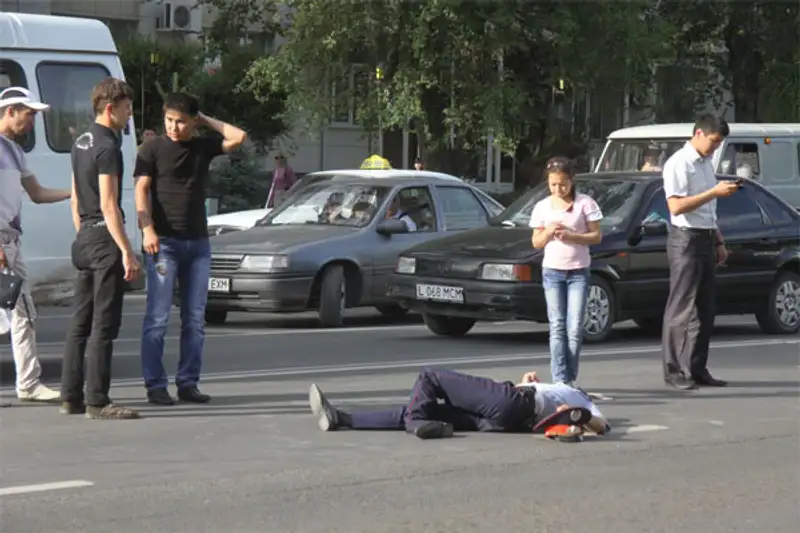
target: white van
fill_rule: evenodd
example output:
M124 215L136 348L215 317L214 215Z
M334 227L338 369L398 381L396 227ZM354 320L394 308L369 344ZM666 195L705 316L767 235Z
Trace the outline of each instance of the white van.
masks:
M93 86L106 77L124 78L116 47L109 29L102 22L90 19L0 12L0 90L10 86L24 86L52 108L37 115L34 128L23 142L29 167L43 186L66 189L71 187L70 151L75 135L82 133L95 120L89 96ZM22 211L22 251L37 300L52 301L69 294L75 274L69 251L75 235L68 201L52 204L35 205L25 196ZM127 231L135 250L141 249L133 195L133 169L136 151L135 130L132 119L123 135L124 172L122 197Z
M761 124L731 123L729 135L713 156L713 163L718 173L751 176L793 206L800 209L800 124ZM640 126L621 129L610 134L602 154L596 166L595 172L631 171L642 170L646 156L659 168L669 156L684 145L693 133L693 123L676 123Z

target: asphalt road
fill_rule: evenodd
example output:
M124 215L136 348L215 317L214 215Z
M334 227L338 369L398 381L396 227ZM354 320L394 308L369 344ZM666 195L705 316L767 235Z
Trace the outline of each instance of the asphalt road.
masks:
M114 362L113 399L141 410L145 418L135 421L95 421L58 415L55 407L19 404L13 397L13 367L7 347L0 352L2 398L15 404L0 411L0 531L118 532L311 533L454 532L528 529L540 532L795 532L800 521L800 338L762 336L748 316L720 320L713 342L712 372L732 382L728 388L677 394L661 384L658 339L623 326L611 342L586 346L581 368L581 386L610 398L598 404L615 426L611 435L577 444L556 444L528 435L469 434L442 441L420 441L401 432L320 432L308 413L307 390L316 381L337 405L358 410L404 402L417 371L424 366L448 367L501 379L516 379L530 368L549 375L546 334L541 326L525 324L486 324L458 340L434 337L415 317L390 324L371 312L356 311L341 330L319 329L310 315L286 317L234 315L229 326L208 328L203 390L214 396L211 405L152 408L144 402L138 359L142 301L129 300ZM68 309L42 309L38 336L47 381L57 380ZM176 368L178 320L167 343L166 368Z

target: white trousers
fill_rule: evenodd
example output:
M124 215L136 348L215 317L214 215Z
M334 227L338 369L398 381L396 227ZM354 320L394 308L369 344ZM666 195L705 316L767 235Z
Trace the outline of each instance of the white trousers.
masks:
M41 366L38 357L34 324L37 316L36 311L31 295L29 282L25 281L18 301L11 315L11 340L13 356L16 370L16 393L32 391L40 382ZM21 253L19 241L9 242L0 241L6 256L8 268L24 279L28 278L27 273Z

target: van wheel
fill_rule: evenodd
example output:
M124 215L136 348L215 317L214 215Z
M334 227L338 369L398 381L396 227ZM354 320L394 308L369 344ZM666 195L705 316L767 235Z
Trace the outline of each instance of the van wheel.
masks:
M756 319L763 332L770 334L792 334L800 331L800 274L786 270L779 273L776 277L766 301L756 313Z
M425 313L423 315L424 321L429 330L438 335L445 336L458 337L463 336L471 330L475 324L476 320L463 317L455 317Z
M616 309L615 296L610 284L600 276L592 275L590 279L589 291L584 320L584 341L588 343L597 343L605 341L611 333L615 322Z
M221 325L225 323L227 318L228 312L227 310L208 310L208 308L205 312L205 320L207 324L217 325Z
M383 304L381 305L375 305L376 309L383 315L390 318L400 318L408 313L408 309L396 304Z
M346 306L346 282L343 265L330 265L324 271L320 288L320 298L318 311L320 324L324 327L338 327L342 325L343 319L343 313Z

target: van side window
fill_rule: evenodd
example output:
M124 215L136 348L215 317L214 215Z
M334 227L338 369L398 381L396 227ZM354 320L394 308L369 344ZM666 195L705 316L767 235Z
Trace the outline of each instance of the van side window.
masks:
M728 145L732 159L730 167L727 173L734 175L742 175L756 179L760 176L760 171L761 163L759 157L758 144L749 142L733 142ZM747 173L749 166L749 176Z
M13 61L5 59L0 59L0 92L9 87L21 87L28 88L25 74L23 68L17 63ZM23 139L16 139L24 149L25 152L29 152L33 149L35 142L34 130L31 130Z
M48 144L53 151L64 153L70 151L75 138L87 129L95 119L90 97L93 87L105 78L111 75L104 65L83 63L42 62L37 65L36 73L42 101L50 105L51 109L44 114L45 130Z

